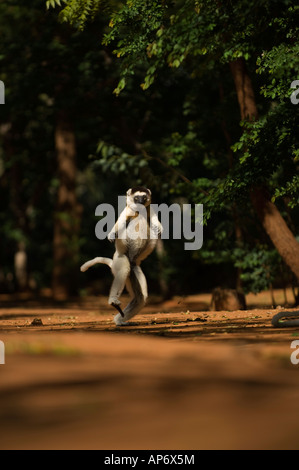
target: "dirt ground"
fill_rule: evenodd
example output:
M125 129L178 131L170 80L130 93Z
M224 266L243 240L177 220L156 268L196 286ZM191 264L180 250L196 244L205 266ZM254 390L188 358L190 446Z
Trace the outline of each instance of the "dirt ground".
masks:
M5 365L0 365L0 449L100 449L109 450L134 449L157 450L236 449L299 449L299 366L291 363L291 342L299 338L299 328L284 328L274 329L271 325L271 317L283 308L285 300L281 291L275 291L278 308L272 310L269 293L247 297L248 311L220 312L209 311L210 294L178 298L162 303L152 299L131 326L116 328L112 321L114 312L106 304L106 298L89 298L60 305L20 297L14 300L0 295L0 339L5 345Z

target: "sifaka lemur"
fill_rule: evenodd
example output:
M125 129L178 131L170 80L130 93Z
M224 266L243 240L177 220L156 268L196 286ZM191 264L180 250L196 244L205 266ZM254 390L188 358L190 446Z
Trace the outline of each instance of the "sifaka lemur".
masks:
M110 291L108 303L118 310L119 313L114 317L114 321L117 326L126 325L129 320L138 313L145 304L148 296L146 278L140 267L141 262L148 257L155 247L158 239L162 232L162 226L156 214L151 207L151 192L148 188L137 186L128 190L126 194L126 207L120 215L116 223L108 235L108 240L115 243L115 251L113 259L100 257L97 257L83 264L80 269L83 272L92 266L98 263L102 263L107 265L111 268L114 278ZM120 298L125 286L132 298L128 305L123 310L120 306Z

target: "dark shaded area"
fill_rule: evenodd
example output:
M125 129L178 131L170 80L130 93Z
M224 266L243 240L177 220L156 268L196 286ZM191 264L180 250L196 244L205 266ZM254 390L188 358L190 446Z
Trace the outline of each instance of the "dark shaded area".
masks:
M273 11L268 4L247 6L241 1L233 5L222 5L215 13L213 2L206 1L204 28L198 29L200 18L190 2L163 12L164 4L148 18L147 30L138 20L144 15L145 6L137 2L132 10L138 27L133 35L125 11L119 13L124 29L115 32L128 47L126 58L120 59L113 53L118 40L102 45L112 13L108 7L98 10L92 21L87 20L84 31L57 20L58 9L45 10L45 2L41 0L30 2L10 0L0 5L0 78L5 83L6 103L0 110L0 293L17 295L24 292L42 302L45 296L64 302L76 296L108 294L112 274L104 267L97 267L83 275L79 273L79 264L95 256L111 256L113 252L109 242L95 238L96 207L103 202L117 206L117 198L131 186L144 185L152 189L154 203L203 203L206 220L203 249L193 252L184 250L184 240L164 240L159 253L155 253L143 264L151 292L165 297L211 291L214 287L233 288L249 292L292 286L297 300L296 257L288 256L289 246L295 254L298 213L295 178L298 163L293 153L297 143L298 114L287 93L293 72L296 68L296 50L288 61L279 60L296 47L285 31L295 31L294 12L283 2L277 2ZM263 221L267 201L260 201L255 208L249 198L254 184L268 184L269 199L275 197L276 216L275 229L268 231L273 221ZM140 87L152 58L150 52L160 19L165 21L160 52L155 56L158 64L154 82L148 87ZM126 64L135 74L127 77L125 89L117 96L114 92ZM248 135L240 125L240 119L260 119ZM284 78L284 83L269 85L267 73L270 66L276 70L276 79ZM166 18L181 7L177 25ZM244 56L233 60L237 43ZM250 40L240 35L240 31L248 31ZM282 49L280 56L272 56L277 47ZM79 4L75 18L86 6ZM284 236L278 231L286 220ZM257 63L263 72L257 75ZM257 135L256 141L252 142L250 135Z

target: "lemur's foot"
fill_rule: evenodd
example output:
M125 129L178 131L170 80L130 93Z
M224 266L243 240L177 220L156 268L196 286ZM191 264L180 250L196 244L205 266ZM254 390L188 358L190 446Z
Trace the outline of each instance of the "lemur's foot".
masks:
M120 314L119 314L114 317L114 322L117 327L128 326L137 326L138 324L139 323L135 322L124 321L122 317L121 318Z
M116 315L115 314L114 321L115 325L118 326L126 326L128 322L124 321L123 317L120 313Z
M119 312L122 317L124 317L124 314L119 304L117 304L114 302L112 302L111 305Z

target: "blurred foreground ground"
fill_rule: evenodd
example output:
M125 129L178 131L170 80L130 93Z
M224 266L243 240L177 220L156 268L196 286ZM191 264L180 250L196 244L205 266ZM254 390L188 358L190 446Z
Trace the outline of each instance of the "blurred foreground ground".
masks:
M291 342L299 338L299 328L272 329L271 320L272 315L282 309L284 298L281 291L275 291L275 298L280 307L271 310L269 293L247 297L248 310L231 312L208 312L210 298L209 294L174 299L165 303L150 302L143 312L134 319L135 325L117 329L112 322L113 312L106 304L106 298L91 298L62 305L40 302L30 299L0 297L0 339L5 343L6 365L0 365L0 449L103 449L107 450L134 449L164 450L215 449L299 449L299 366L290 362ZM42 319L43 326L31 326L34 318Z

